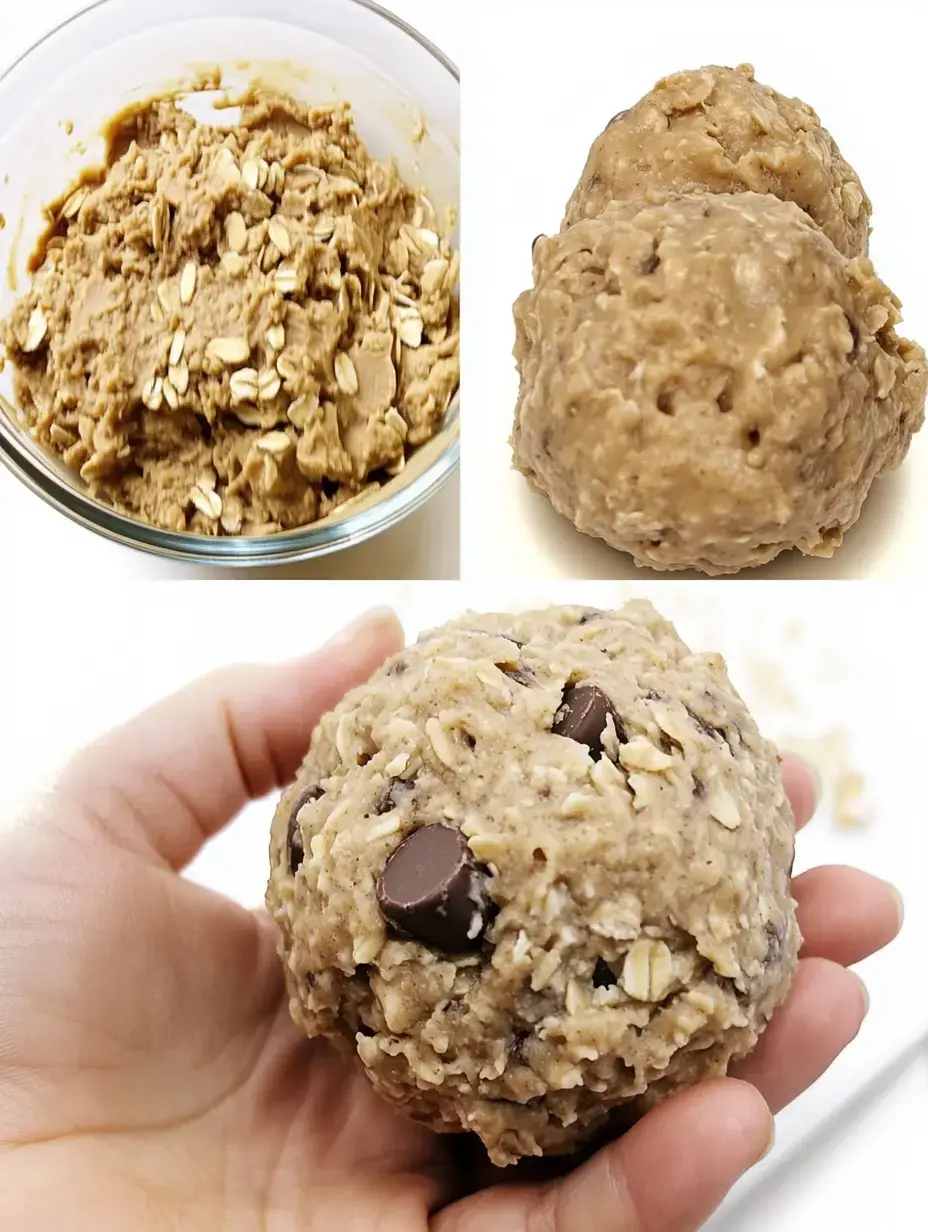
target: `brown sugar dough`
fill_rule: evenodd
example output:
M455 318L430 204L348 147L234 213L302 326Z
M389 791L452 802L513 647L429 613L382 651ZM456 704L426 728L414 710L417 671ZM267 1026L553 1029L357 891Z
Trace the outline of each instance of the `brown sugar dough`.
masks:
M283 796L273 821L268 906L278 923L292 1015L310 1036L330 1036L357 1054L375 1088L410 1117L439 1131L473 1130L500 1166L527 1155L570 1151L602 1126L613 1108L635 1115L681 1086L719 1073L754 1046L795 971L799 940L789 886L795 832L772 745L762 738L715 654L693 654L648 603L638 601L610 613L568 606L516 615L468 615L420 638L323 718L296 782Z
M594 143L580 181L567 207L566 223L598 215L609 202L656 197L662 193L713 192L717 193L764 192L795 203L815 221L841 252L850 257L867 254L871 204L857 176L813 110L800 100L788 98L755 81L752 66L743 64L735 69L713 66L667 76L629 110L618 115Z
M516 465L579 529L631 554L637 564L660 569L694 568L713 575L760 564L795 546L807 554L831 556L858 515L873 480L902 463L912 435L923 423L926 380L924 351L896 334L900 303L876 276L868 258L846 259L797 207L767 195L745 193L730 196L695 194L652 204L611 205L598 218L579 222L553 239L540 238L534 249L535 286L516 301L516 355L522 380L512 440Z
M291 98L256 89L243 99L241 119L232 129L200 124L170 98L150 101L116 119L107 165L50 209L50 230L34 259L34 284L0 328L0 336L15 367L15 396L28 431L85 479L93 495L158 527L210 535L266 533L308 524L402 468L408 453L437 432L458 382L458 308L453 296L459 261L439 236L433 207L399 179L394 167L375 162L359 139L347 103L310 109Z

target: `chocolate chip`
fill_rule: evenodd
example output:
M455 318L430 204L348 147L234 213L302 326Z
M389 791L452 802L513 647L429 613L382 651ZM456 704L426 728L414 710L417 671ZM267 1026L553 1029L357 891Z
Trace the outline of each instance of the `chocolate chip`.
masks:
M615 975L602 958L597 958L593 973L592 980L594 988L603 988L616 986L618 982Z
M517 1028L513 1033L508 1046L508 1052L510 1057L516 1062L522 1064L526 1064L525 1044L531 1038L532 1032L528 1030Z
M722 729L713 725L695 712L688 705L685 708L690 717L699 729L711 738L715 738L726 741L725 733Z
M564 692L561 705L557 712L552 730L554 734L572 739L587 746L594 759L603 753L602 738L606 728L608 716L612 717L619 743L624 743L627 739L621 720L605 693L596 685L584 683L570 686Z
M700 799L705 798L707 791L705 784L702 780L694 776L694 794L695 798Z
M655 249L644 261L640 269L641 275L649 275L654 273L661 265L661 258Z
M305 805L319 798L324 794L322 788L316 786L304 790L297 799L292 810L288 824L287 837L287 845L289 856L289 865L291 874L295 876L302 862L304 855L302 836L298 821L298 814Z
M768 923L766 927L766 940L765 965L769 965L778 959L782 951L784 936L782 928L772 923Z
M391 854L377 884L377 896L382 915L402 934L444 952L460 952L477 949L492 915L492 905L486 893L487 869L476 863L465 838L458 829L441 824L429 824L413 832Z
M413 785L410 781L394 777L383 790L374 806L373 814L377 816L389 812L403 803L413 791Z
M536 682L536 677L521 660L518 665L514 667L510 667L502 665L497 665L504 674L517 683L526 687L532 687Z

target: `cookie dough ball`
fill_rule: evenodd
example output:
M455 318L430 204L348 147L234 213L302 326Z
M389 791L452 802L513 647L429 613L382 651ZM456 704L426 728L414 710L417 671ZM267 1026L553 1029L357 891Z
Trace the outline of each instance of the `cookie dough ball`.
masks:
M759 192L794 202L817 223L840 251L850 257L867 254L871 204L858 178L811 107L756 82L750 64L733 69L713 66L666 77L631 109L618 115L593 145L584 173L567 207L567 224L600 214L608 202L641 199L649 194L709 191L716 193Z
M794 830L772 745L764 740L728 680L719 655L692 654L650 604L636 602L615 613L558 607L520 615L469 615L421 638L323 719L295 785L285 793L273 822L268 905L278 924L293 1016L309 1035L340 1038L360 1059L376 1089L410 1117L439 1131L473 1130L500 1166L526 1155L569 1151L604 1124L612 1108L635 1114L680 1087L725 1071L730 1060L749 1052L785 992L796 965L798 937L789 885Z
M609 205L604 213L534 246L535 286L516 303L516 355L522 380L513 435L515 464L579 529L631 554L638 565L724 574L767 561L793 546L807 554L831 556L857 517L873 479L899 464L924 416L926 375L924 351L894 333L900 306L865 258L845 259L797 207L770 196L747 193L730 196L695 194L650 204Z

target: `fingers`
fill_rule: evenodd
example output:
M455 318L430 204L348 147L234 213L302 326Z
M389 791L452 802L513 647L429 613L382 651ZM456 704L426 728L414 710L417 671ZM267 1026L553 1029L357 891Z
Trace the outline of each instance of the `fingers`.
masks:
M797 902L797 915L803 939L802 956L807 957L823 957L845 966L855 963L888 944L899 932L902 922L902 903L897 891L888 883L854 868L822 865L794 879L792 893Z
M391 654L403 645L402 631L394 613L380 609L365 616L316 653L295 662L265 667L234 667L214 673L160 703L78 755L58 787L113 839L128 848L154 854L177 869L190 861L204 841L228 822L250 798L258 798L292 780L308 747L311 734L321 715L333 706L348 689L362 682Z
M772 1124L769 1111L758 1092L746 1084L725 1078L705 1083L673 1097L650 1113L631 1130L562 1180L544 1185L499 1186L453 1204L433 1220L433 1232L554 1232L696 1232L742 1174L763 1155L771 1138Z
M800 829L810 821L816 809L820 792L817 771L801 758L793 754L784 754L780 768L783 784L794 815L796 830Z
M843 1049L854 1039L867 1012L868 1000L862 980L835 963L819 958L801 960L786 1001L776 1012L754 1052L731 1069L732 1075L756 1085L773 1112L779 1111L821 1076Z

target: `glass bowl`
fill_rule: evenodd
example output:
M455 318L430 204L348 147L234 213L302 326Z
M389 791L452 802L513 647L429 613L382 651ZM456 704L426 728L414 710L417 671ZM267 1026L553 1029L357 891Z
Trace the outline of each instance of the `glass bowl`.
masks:
M84 167L103 160L102 130L108 118L130 103L187 83L198 71L220 66L225 87L233 92L257 77L316 105L345 97L352 103L359 134L377 159L394 158L407 182L427 189L439 213L459 202L459 74L453 63L414 29L369 0L117 0L102 0L49 33L0 78L0 211L8 223L0 233L0 267L9 273L0 287L0 316L5 316L28 285L25 265L43 227L42 204L56 198ZM393 525L422 505L451 476L459 461L459 397L455 395L438 436L412 454L402 472L377 491L302 529L253 538L213 537L161 530L119 513L90 496L83 480L40 447L0 405L0 459L31 489L69 518L111 539L160 556L227 567L293 563L352 546ZM0 394L12 404L11 365L0 376Z

